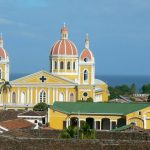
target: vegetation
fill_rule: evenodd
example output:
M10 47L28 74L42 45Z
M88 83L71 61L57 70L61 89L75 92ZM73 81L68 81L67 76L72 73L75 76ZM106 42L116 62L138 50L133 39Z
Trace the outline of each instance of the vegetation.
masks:
M150 84L144 84L141 89L141 92L144 94L150 94Z
M6 94L11 90L11 86L9 82L4 80L3 78L2 81L0 84L1 84L0 93L2 93L3 102L3 106L6 107L4 106L6 98ZM6 108L4 108L4 109L5 109Z
M125 85L123 85L112 87L110 85L109 89L110 95L109 99L119 98L120 95L127 96L131 95L135 93L136 93L136 88L135 84L133 84L130 86L123 84Z
M147 101L148 102L150 102L150 96L149 94Z
M46 103L42 102L37 104L33 107L34 112L35 111L48 111L48 105Z
M80 129L77 127L70 126L62 131L60 137L64 139L73 138L77 138L75 137L82 139L95 139L95 130L91 130L89 125L85 122L84 121L84 125L83 123Z
M87 98L87 102L93 102L93 98L92 97L88 97L90 98Z

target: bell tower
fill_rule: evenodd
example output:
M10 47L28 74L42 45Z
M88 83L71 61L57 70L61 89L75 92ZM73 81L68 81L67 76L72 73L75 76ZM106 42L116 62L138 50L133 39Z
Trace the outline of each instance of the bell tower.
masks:
M0 82L4 81L2 80L9 81L9 58L8 54L5 50L4 47L4 43L2 35L2 34L1 32L0 39Z

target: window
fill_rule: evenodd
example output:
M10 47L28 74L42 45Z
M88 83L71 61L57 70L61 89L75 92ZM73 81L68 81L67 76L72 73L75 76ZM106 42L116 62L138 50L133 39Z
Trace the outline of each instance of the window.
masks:
M73 62L73 70L75 70L75 62Z
M65 94L61 93L59 95L59 101L64 101L64 95Z
M0 79L2 79L2 72L0 68Z
M40 102L44 102L45 104L46 100L46 93L43 89L40 93Z
M57 62L55 60L55 69L57 69Z
M2 57L0 57L0 62L2 59Z
M67 62L67 69L70 70L70 62Z
M64 64L62 60L60 63L60 69L64 69Z
M85 91L83 94L84 97L87 97L88 95L87 91L86 93Z
M12 103L16 103L16 93L14 91L12 94Z
M137 112L140 114L138 115L141 115L141 111Z
M86 69L84 72L84 81L88 80L88 71Z
M100 130L100 121L96 121L96 130Z
M88 62L89 59L86 57L85 59L84 57L84 62Z

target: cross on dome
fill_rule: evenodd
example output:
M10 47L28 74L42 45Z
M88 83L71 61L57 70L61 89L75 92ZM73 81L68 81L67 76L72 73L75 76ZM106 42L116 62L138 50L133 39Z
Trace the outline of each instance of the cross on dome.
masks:
M88 49L89 49L90 45L90 41L88 33L86 34L85 43L85 48Z
M66 23L64 21L64 25L61 29L61 39L68 39L68 28L66 27Z

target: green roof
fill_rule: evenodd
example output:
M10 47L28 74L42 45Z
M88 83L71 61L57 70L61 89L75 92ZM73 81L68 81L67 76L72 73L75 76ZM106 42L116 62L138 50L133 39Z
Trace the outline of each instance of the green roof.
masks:
M68 102L56 102L50 107L54 110L55 110L68 114L99 114L120 115L124 115L128 114L132 112L138 111L142 109L150 106L150 103L113 103L107 102L109 103L101 102Z
M132 124L128 124L130 125L125 125L121 127L111 130L112 131L123 131L129 129L135 125Z

